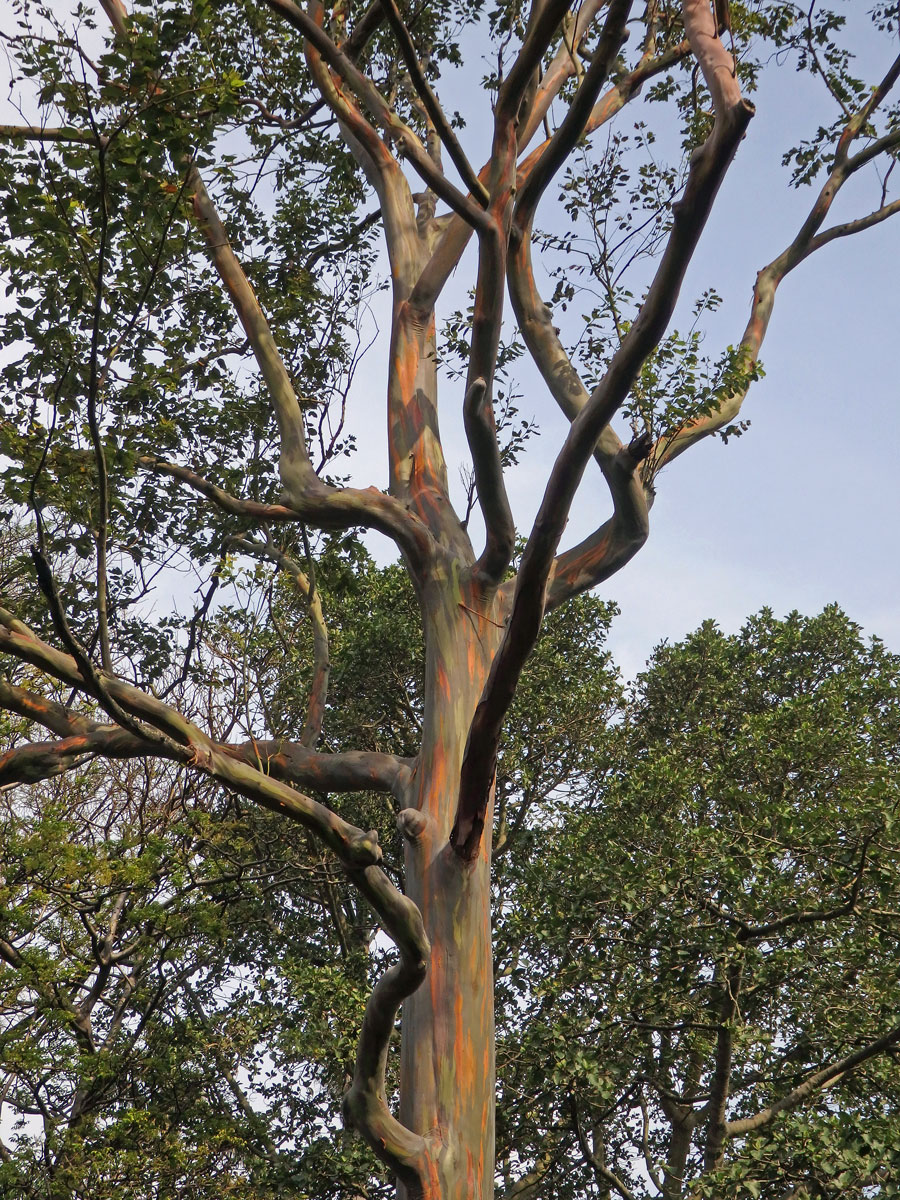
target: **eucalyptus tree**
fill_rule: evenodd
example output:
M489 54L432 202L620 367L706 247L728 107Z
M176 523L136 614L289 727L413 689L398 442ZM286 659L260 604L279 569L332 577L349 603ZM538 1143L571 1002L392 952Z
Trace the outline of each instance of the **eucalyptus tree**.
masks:
M500 730L545 616L621 569L646 540L655 477L661 468L708 435L735 431L783 278L815 251L893 216L890 170L900 133L890 99L900 68L894 47L874 85L855 78L839 15L784 3L648 5L639 15L628 0L535 3L532 8L445 5L300 8L290 0L225 5L103 2L108 31L81 5L65 25L55 7L15 0L5 41L24 87L22 122L3 128L4 271L17 304L6 315L2 442L8 503L31 508L36 526L31 596L16 594L0 615L0 648L12 665L2 688L5 708L55 736L26 738L3 759L7 781L34 784L99 758L165 760L300 824L332 851L397 948L397 959L372 987L343 1113L390 1169L403 1196L488 1197L494 1190L494 1050L490 923L490 830ZM701 370L695 341L666 333L683 280L719 188L754 114L746 94L764 62L813 71L835 112L794 152L795 177L820 189L794 239L757 275L748 325L736 348ZM424 646L420 730L410 754L372 746L329 749L328 638L314 571L315 530L334 536L360 527L386 535L398 549L417 596ZM305 595L317 655L304 722L288 736L276 735L262 693L230 711L191 669L232 555L251 555L288 572ZM352 487L339 474L355 435L348 422L372 285L375 225L382 229L391 287L386 387L389 489ZM523 431L497 434L514 405L504 377L524 351L570 422L520 556L504 481ZM591 238L591 289L602 297L581 330L563 329L562 315L577 285L570 271L546 305L535 284L534 249L565 258L573 240L534 226L540 200L557 186L569 218ZM631 169L614 149L585 173L571 167L586 138L622 115L642 89L676 115L688 155L682 171L659 166L639 120ZM473 167L458 120L434 90L461 57L460 38L471 24L495 56L474 119L492 131L488 163ZM386 869L377 836L339 814L326 795L371 790L394 797L404 846L403 877ZM470 458L470 503L460 519L452 503L438 420L438 375L459 395ZM593 457L609 491L612 515L578 546L559 551L570 508ZM204 591L189 627L148 614L147 594L178 570L199 574ZM438 353L436 306L473 241L473 300ZM830 213L841 187L880 169L872 207L839 223ZM398 1106L386 1095L385 1070L399 1007L403 1007ZM869 15L888 42L896 36L895 6L877 3ZM518 338L501 340L507 287ZM66 689L66 701L48 700L41 674ZM611 424L622 413L634 434L624 442Z

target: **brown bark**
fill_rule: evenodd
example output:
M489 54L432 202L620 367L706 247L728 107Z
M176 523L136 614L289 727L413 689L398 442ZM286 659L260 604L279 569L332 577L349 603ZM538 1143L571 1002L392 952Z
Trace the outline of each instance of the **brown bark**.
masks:
M484 838L477 858L465 863L452 850L449 837L461 760L472 715L499 638L502 613L499 600L486 604L481 590L470 581L449 576L431 579L420 597L427 634L425 736L408 788L409 805L416 813L405 826L407 893L420 909L432 948L428 979L403 1005L400 1119L407 1127L429 1139L430 1172L419 1187L399 1191L404 1200L488 1200L493 1194L494 1150L494 1062L492 954L490 924L490 838Z

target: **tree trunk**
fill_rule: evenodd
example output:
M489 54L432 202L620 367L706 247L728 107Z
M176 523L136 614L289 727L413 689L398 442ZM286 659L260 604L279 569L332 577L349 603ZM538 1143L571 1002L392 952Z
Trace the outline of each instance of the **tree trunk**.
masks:
M400 1121L429 1139L431 1173L419 1192L400 1186L402 1200L491 1200L494 1180L494 1030L490 890L490 822L475 862L465 863L448 842L457 804L460 770L468 729L501 633L500 604L462 580L453 563L443 578L431 578L421 599L426 625L426 686L423 746L410 786L408 805L420 814L406 849L406 893L420 908L433 951L425 983L403 1004L402 1025Z

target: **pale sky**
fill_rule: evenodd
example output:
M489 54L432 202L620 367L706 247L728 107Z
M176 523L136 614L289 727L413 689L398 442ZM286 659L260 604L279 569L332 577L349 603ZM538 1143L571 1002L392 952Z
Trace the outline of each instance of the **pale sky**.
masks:
M794 608L809 614L835 600L870 633L878 634L900 652L900 609L897 602L900 423L896 352L900 323L896 286L900 256L899 216L881 226L823 248L782 284L762 356L766 377L752 386L742 417L751 421L749 433L726 446L714 439L693 448L661 474L648 544L625 570L599 590L623 608L613 630L612 649L626 674L634 674L658 640L679 638L709 616L731 631L764 604L780 615ZM784 150L835 116L822 89L785 67L754 97L758 111L722 189L684 288L685 305L711 285L725 298L705 348L714 356L742 336L754 275L791 240L815 193L809 188L791 192L780 159ZM522 414L537 417L542 432L507 482L520 530L526 531L566 426L538 378L526 375ZM359 372L349 414L361 448L352 465L354 483L386 485L383 348L375 348ZM607 516L611 508L598 472L589 470L573 511L566 542L576 541ZM443 391L441 418L453 478L462 459L461 385ZM865 73L873 82L882 75L894 51L886 40L869 36L860 44ZM473 162L486 152L489 121L471 120L460 136ZM471 254L456 274L443 312L463 304L473 275ZM477 43L466 54L464 73L474 83L485 69ZM859 206L836 207L835 221L876 207L863 199ZM378 558L390 557L390 546L372 539ZM647 121L656 121L661 106L644 106ZM865 17L856 0L845 6L853 16ZM548 223L549 193L538 220ZM384 334L388 323L383 311L376 316Z
M748 433L726 445L714 438L697 445L661 472L647 546L597 593L617 600L623 612L613 627L612 650L626 675L634 675L661 638L678 639L710 616L730 632L765 604L781 616L795 608L808 615L835 601L855 620L900 652L900 567L900 386L896 364L900 331L900 214L877 227L822 248L782 283L761 358L767 375L752 386L741 417L752 421ZM787 69L774 72L754 98L758 111L726 179L684 286L682 311L707 287L714 286L724 299L705 347L714 356L743 335L754 277L793 238L819 187L790 190L781 154L836 116L821 86ZM535 511L566 425L536 377L529 384L520 411L537 417L543 431L507 482L520 530ZM589 470L575 504L565 543L576 542L607 516L611 508L598 470ZM877 194L860 183L857 193L847 184L829 225L877 207ZM453 394L442 397L441 422L449 459L461 444L459 384ZM862 42L868 76L874 84L887 68L897 47L871 37ZM359 481L386 480L382 447L366 477L361 459L354 474ZM456 304L474 276L461 268ZM647 122L654 120L660 106L644 106ZM372 425L369 453L383 433ZM462 136L467 148L476 128L470 123ZM549 192L538 221L553 203Z

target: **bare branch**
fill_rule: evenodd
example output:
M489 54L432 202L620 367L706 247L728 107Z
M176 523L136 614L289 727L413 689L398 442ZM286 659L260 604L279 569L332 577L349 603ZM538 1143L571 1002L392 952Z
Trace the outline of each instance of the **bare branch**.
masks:
M838 142L833 167L793 241L770 263L759 272L754 288L750 316L739 347L738 368L749 378L753 374L772 315L776 291L783 278L815 251L833 240L870 228L900 211L897 202L886 204L869 214L819 233L837 195L847 178L881 153L890 153L900 145L900 130L893 130L850 158L848 149L863 129L868 118L900 76L900 60L898 56L873 95L847 122ZM698 441L733 422L740 411L749 389L749 383L722 397L713 413L692 421L660 441L653 453L654 470L658 470Z
M686 39L655 59L647 53L636 68L621 80L595 106L584 132L588 136L608 121L632 99L638 95L644 82L680 61L690 53L690 45ZM463 253L473 232L470 226L455 215L450 219L430 260L421 275L411 298L421 307L432 306ZM549 144L549 138L525 158L518 166L518 180L521 185L538 162ZM488 162L478 174L482 183L488 179L490 166Z
M43 142L73 142L91 144L95 144L96 138L92 131L65 127L49 127L30 125L11 125L5 124L0 126L0 140L31 140Z
M379 0L395 35L415 89L451 159L470 192L482 205L486 205L489 198L487 190L476 175L424 74L412 39L394 0Z
M838 238L845 237L872 227L900 212L900 198L866 215L827 229L812 239L810 245L810 253Z
M546 610L551 611L570 598L594 587L620 570L644 545L649 535L649 510L648 495L641 477L640 466L650 452L651 444L648 435L641 435L615 456L611 463L604 463L606 476L614 504L614 515L597 530L573 548L558 556L553 567L546 600Z
M206 237L214 265L229 294L266 384L273 404L280 434L280 474L285 489L290 493L302 494L321 486L313 469L306 446L304 424L299 402L267 321L245 273L231 247L223 224L196 167L191 165L187 186L192 193L195 217Z
M518 134L519 145L522 150L530 141L548 113L553 101L566 81L577 73L579 66L578 49L598 11L602 6L605 0L584 0L575 14L568 34L564 31L561 43L552 61L544 72L526 120Z
M486 526L486 545L476 569L493 581L499 581L508 566L515 544L515 527L504 483L502 462L497 439L495 422L485 379L478 376L468 387L464 402L464 422L472 459L478 498Z
M335 44L316 21L290 0L265 0L269 7L301 33L314 49L360 99L389 137L396 140L425 183L455 211L476 227L480 224L483 210L471 199L450 183L433 162L417 136L398 116L373 84Z
M887 1051L900 1042L900 1026L896 1026L880 1038L864 1046L843 1058L835 1061L820 1069L780 1099L750 1117L735 1120L727 1123L725 1133L727 1138L734 1138L754 1132L766 1126L780 1114L795 1108L821 1091L834 1084L844 1075L859 1065Z
M564 119L521 186L515 207L514 220L515 236L524 236L530 227L540 198L555 174L564 163L584 132L600 90L604 84L625 37L627 20L633 0L611 0L606 21L590 65Z
M331 488L318 481L312 495L289 496L292 505L263 503L238 498L206 480L191 469L148 456L139 456L138 464L154 472L171 476L214 502L225 511L260 522L301 521L315 521L320 527L338 529L360 526L375 529L391 537L404 552L413 568L420 569L432 554L433 542L429 532L422 522L396 500L373 487L365 489Z
M316 752L298 743L281 740L254 740L240 745L223 745L222 749L250 765L259 766L265 773L289 783L318 792L339 792L368 791L388 793L401 798L412 770L412 760L402 759L387 753L371 751L349 751L338 753Z

